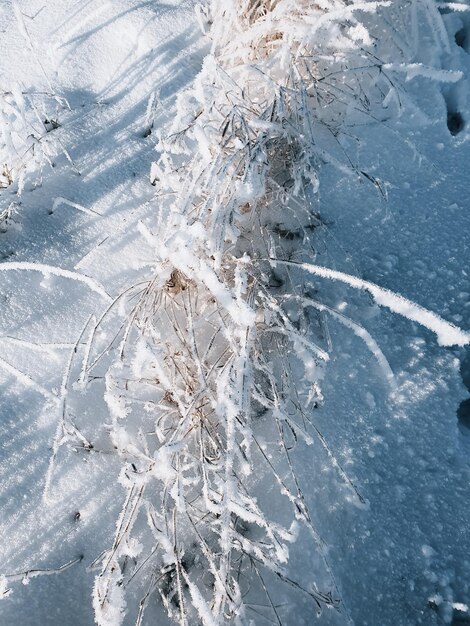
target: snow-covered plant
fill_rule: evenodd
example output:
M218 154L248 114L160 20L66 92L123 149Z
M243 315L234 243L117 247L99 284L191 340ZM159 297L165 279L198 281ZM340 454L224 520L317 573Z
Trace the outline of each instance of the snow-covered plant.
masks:
M379 124L413 105L402 81L418 75L445 81L456 81L458 74L420 63L419 22L423 15L435 40L445 49L445 33L432 0L364 1L342 0L216 0L198 9L199 21L212 40L212 50L192 87L178 98L177 115L168 133L158 139L158 156L150 174L156 189L154 222L139 223L140 232L153 249L155 267L113 301L99 282L77 272L38 263L3 262L0 271L35 271L82 282L110 305L98 321L91 316L72 349L57 396L5 362L2 367L46 397L59 417L46 486L48 496L61 446L67 442L89 454L114 453L123 466L118 479L126 493L111 546L90 567L98 570L92 598L98 625L119 626L128 617L138 626L149 616L189 626L251 625L261 620L287 625L327 608L348 614L296 470L296 450L316 442L343 484L348 500L363 508L368 504L315 423L315 410L322 401L321 382L329 355L328 315L334 317L362 339L382 368L386 383L393 387L393 374L384 355L367 330L324 302L314 277L338 281L367 292L377 302L435 331L442 345L470 343L470 336L426 310L372 283L316 264L318 233L323 227L317 200L322 166L327 163L386 194L386 186L359 163L353 152L355 128L364 124ZM38 156L38 170L51 154L47 131L56 130L57 118L41 112L32 95L15 90L2 96L2 156L7 164L2 185L21 179ZM103 380L109 412L103 432L91 439L74 424L74 394L85 394L89 383ZM0 596L9 596L13 582L61 572L81 562L81 555L58 567L1 574ZM293 542L300 541L312 562L310 568L296 568L291 558ZM0 210L0 221L10 219L16 205ZM152 127L153 96L148 107L147 124ZM290 604L295 593L298 609Z
M96 621L102 626L122 623L126 602L126 591L139 573L148 586L140 602L136 624L141 624L152 594L159 594L170 617L180 624L249 624L252 599L264 595L274 622L283 623L268 587L279 579L309 597L317 608L338 607L339 592L295 473L292 451L294 441L318 438L358 504L365 502L312 422L312 410L321 401L320 380L328 355L323 343L321 318L314 312L329 310L314 298L312 287L305 280L305 263L315 259L315 231L322 226L314 205L321 163L328 162L374 183L383 192L381 183L353 163L341 143L344 126L377 119L377 115L399 91L398 67L377 56L374 22L384 27L388 22L373 15L391 3L293 0L240 0L214 3L198 10L214 44L192 88L180 96L177 117L169 134L159 141L160 156L152 168L152 182L158 187L158 215L151 231L142 224L142 233L155 249L155 278L126 294L132 305L120 334L119 358L106 375L112 442L125 461L120 479L127 492L112 548L104 555L93 593ZM289 547L303 527L309 530L327 573L328 588L321 591L313 584L292 577L288 565ZM390 369L374 340L351 320L342 319L367 342L390 378ZM261 494L269 493L269 507Z
M10 91L0 93L0 191L17 181L18 186L18 192L21 193L27 174L34 174L38 183L41 179L41 173L45 165L52 165L53 159L57 153L59 146L50 132L59 128L58 115L59 111L67 106L65 100L53 94L23 91L19 85L14 85Z
M169 133L161 137L150 177L157 188L155 223L139 227L156 254L153 276L123 293L103 316L88 339L80 387L105 363L106 398L112 419L108 426L113 447L124 461L119 481L127 492L112 546L100 559L92 599L99 626L117 626L123 622L128 599L142 590L135 623L140 626L153 596L159 596L170 619L184 625L252 624L261 596L272 623L286 623L279 605L280 583L309 600L318 612L326 607L344 611L322 539L316 529L295 470L295 447L318 440L357 506L367 504L313 421L314 409L322 400L320 383L328 356L328 342L323 315L333 315L361 337L377 358L389 383L394 377L382 352L365 329L319 301L309 275L318 274L368 291L379 302L437 331L442 342L468 342L468 337L435 316L374 285L315 265L316 231L322 228L316 200L322 163L329 163L386 193L382 182L356 164L343 143L357 124L379 122L394 102L401 109L400 73L425 71L394 42L396 26L389 3L339 0L216 0L198 11L199 18L212 40L212 50L192 88L179 96L177 116ZM308 575L299 576L289 564L289 547L301 533L312 541L319 557L318 584ZM96 328L115 327L113 345L101 345ZM380 42L390 36L391 58L383 58ZM115 329L117 312L125 321Z

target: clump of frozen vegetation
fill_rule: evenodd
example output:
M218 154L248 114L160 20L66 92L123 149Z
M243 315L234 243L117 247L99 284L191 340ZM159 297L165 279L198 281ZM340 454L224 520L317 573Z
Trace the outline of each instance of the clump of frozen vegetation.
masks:
M351 157L347 146L356 125L382 123L412 106L402 80L417 75L445 81L456 80L455 74L420 64L417 20L426 19L439 47L446 45L438 11L431 1L355 2L344 0L216 0L197 9L201 25L212 41L212 50L192 87L179 96L176 117L168 133L158 139L158 156L150 175L157 190L155 223L140 224L141 234L154 247L154 272L123 292L96 324L91 319L74 349L64 383L64 396L85 392L88 380L104 375L110 420L106 425L113 447L123 463L119 481L126 492L112 545L98 560L93 597L96 622L101 626L120 626L128 608L139 626L156 596L171 620L182 625L249 624L256 616L256 604L264 604L273 623L287 623L275 597L283 586L311 602L312 612L333 609L347 614L322 539L316 529L295 470L295 447L318 441L354 504L364 507L368 504L311 418L323 399L320 384L330 354L325 316L332 315L365 341L393 389L393 373L375 340L362 326L321 302L312 274L368 291L377 302L437 332L440 344L469 343L468 335L417 305L366 281L315 265L317 232L323 226L317 203L321 165L331 164L386 196L386 186ZM299 536L312 543L318 556L316 584L289 564L289 549ZM65 399L50 472L51 477L59 445L75 436L67 424ZM80 343L85 343L77 385L71 383L77 368L72 361ZM90 450L94 447L81 435L80 445Z
M119 356L106 373L106 397L112 418L111 439L123 462L121 480L126 496L111 549L103 556L93 595L96 620L102 626L119 625L125 617L127 589L139 579L144 586L135 623L140 625L153 595L159 596L170 618L180 624L248 624L257 600L268 606L274 623L284 622L269 589L279 580L309 598L319 613L326 607L345 611L321 539L314 526L294 469L295 443L319 440L357 506L367 503L334 456L326 440L311 421L314 410L322 400L320 383L328 356L328 344L322 314L333 315L365 341L393 385L393 374L378 345L364 328L318 301L307 273L319 274L370 292L378 302L436 331L441 343L468 343L468 335L411 303L364 281L315 266L315 237L322 224L315 207L321 167L325 161L374 186L385 197L385 185L350 159L341 139L358 124L375 123L401 113L407 100L401 75L417 74L440 80L455 80L455 76L418 63L415 21L426 16L436 39L445 37L436 8L427 2L367 2L280 0L239 0L232 2L215 1L198 9L198 19L212 41L212 51L192 87L178 97L178 114L169 132L160 138L151 177L157 189L155 222L150 228L141 223L141 232L155 250L154 278L130 289L120 300L127 319L118 332ZM289 548L303 528L314 543L323 568L322 588L293 575L288 563Z
M49 133L59 128L58 115L67 106L65 100L53 94L30 92L23 91L18 84L10 91L0 93L0 190L6 188L16 181L19 194L23 189L27 174L35 175L34 184L40 184L42 172L45 165L53 166L53 159L57 153L58 147L57 143Z
M31 175L31 183L34 187L42 183L42 172L45 166L53 166L53 160L58 152L62 152L71 163L71 158L54 132L60 127L59 117L61 113L70 107L65 99L56 93L42 65L25 24L21 10L17 3L13 2L12 7L23 42L32 53L44 76L45 88L27 89L17 81L0 91L0 199L2 190L14 184L16 193L20 194L23 190L27 177ZM4 228L14 212L14 205L1 202L0 207L0 228Z

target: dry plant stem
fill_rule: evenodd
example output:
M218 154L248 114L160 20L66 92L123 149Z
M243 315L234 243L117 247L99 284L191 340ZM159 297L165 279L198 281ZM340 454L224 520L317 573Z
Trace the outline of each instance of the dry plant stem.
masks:
M9 584L20 580L23 584L28 584L30 580L37 577L53 575L62 573L68 569L79 563L83 560L83 555L82 555L57 568L37 569L30 569L20 573L10 574L0 576L0 582L1 596L6 597L11 593L11 589L6 586Z

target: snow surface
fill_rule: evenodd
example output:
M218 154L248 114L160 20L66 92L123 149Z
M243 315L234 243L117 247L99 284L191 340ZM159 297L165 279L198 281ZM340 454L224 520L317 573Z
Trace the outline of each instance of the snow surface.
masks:
M429 46L442 69L439 73L421 65L407 70L407 89L422 110L391 126L364 126L353 149L363 168L379 177L388 190L388 199L326 164L321 171L322 244L317 259L324 276L337 281L322 280L322 301L332 346L322 390L326 402L315 412L315 424L330 447L304 444L295 461L314 521L328 547L328 558L351 619L359 626L400 626L454 624L469 622L470 588L470 352L461 347L442 347L422 322L440 335L442 345L468 342L470 323L469 237L470 233L469 169L470 157L470 13L445 14L450 44ZM71 107L58 106L54 166L42 169L42 185L27 175L21 197L13 185L0 192L0 213L13 202L19 203L5 232L0 233L0 442L0 575L0 590L12 589L0 606L0 624L90 626L94 623L91 595L95 573L90 565L111 543L123 496L117 461L106 452L57 447L55 461L49 473L54 437L61 434L60 407L64 399L64 373L88 319L101 316L109 299L140 279L142 269L152 264L152 241L145 223L152 218L154 190L149 179L155 144L154 130L171 121L175 97L196 76L208 47L199 30L191 2L56 0L0 3L0 88L57 92ZM88 423L109 423L108 406L98 388L73 409L77 426L86 437ZM301 538L291 549L309 580L320 566L318 556L303 549ZM368 505L360 507L330 462L330 448ZM299 603L286 625L317 623L315 615ZM346 614L324 613L319 624L347 624ZM53 577L24 572L59 568L78 560ZM189 588L202 613L207 612L197 588ZM427 319L410 301L436 314ZM374 300L404 314L405 318L375 304ZM47 497L43 498L46 476L51 477Z

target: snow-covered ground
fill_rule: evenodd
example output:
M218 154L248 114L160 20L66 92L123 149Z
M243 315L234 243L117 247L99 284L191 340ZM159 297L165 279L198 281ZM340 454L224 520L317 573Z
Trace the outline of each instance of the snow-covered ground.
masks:
M90 626L94 623L91 593L96 572L90 565L111 545L124 493L117 479L121 466L99 435L110 421L99 376L83 395L73 394L66 429L59 398L68 381L68 364L87 337L80 334L91 316L99 317L114 297L138 280L153 262L153 252L139 223L153 223L155 189L150 182L150 165L155 156L155 130L169 124L175 112L175 96L193 81L209 48L194 18L192 2L58 0L0 3L0 94L14 90L34 95L55 127L41 141L49 146L53 165L26 175L21 196L15 183L0 192L0 214L14 203L14 211L0 235L0 569L12 591L0 604L0 624ZM357 507L318 436L312 446L298 444L294 462L315 525L328 547L328 561L342 595L343 612L325 611L317 623L377 626L427 626L470 622L470 506L470 353L463 348L441 347L432 332L375 304L369 295L341 283L311 277L320 300L365 327L385 355L394 373L396 389L392 390L362 336L325 312L325 347L331 342L330 359L322 385L324 402L314 413L315 426L368 505ZM316 235L316 264L358 277L399 293L465 330L470 330L470 78L470 11L444 14L449 46L437 41L427 22L420 24L424 53L429 49L430 65L463 73L463 78L452 84L416 77L404 83L417 108L415 114L355 129L349 152L362 169L382 180L388 199L371 185L344 174L328 164L321 167L319 210L323 224ZM321 560L301 542L292 547L293 561L307 580L326 579ZM295 601L282 615L286 626L316 623L313 607ZM12 574L58 568L77 559L81 560L58 574L14 581ZM262 606L250 615L254 624L277 623ZM74 446L60 446L53 455L52 441L67 430ZM85 437L97 436L93 451L80 446L74 427ZM155 604L146 616L148 625L159 614ZM131 611L125 624L133 624L136 617Z

